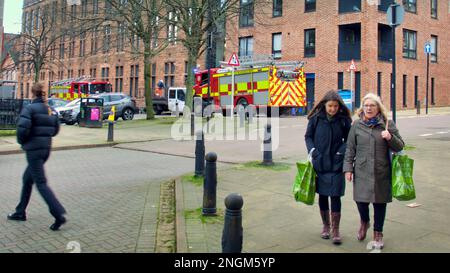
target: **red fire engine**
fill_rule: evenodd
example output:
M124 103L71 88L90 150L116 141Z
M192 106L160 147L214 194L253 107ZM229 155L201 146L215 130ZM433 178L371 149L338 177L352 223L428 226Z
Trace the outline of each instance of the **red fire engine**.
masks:
M88 77L83 76L78 78L71 79L67 79L51 83L50 94L62 99L67 100L72 100L83 97L87 97L91 94L101 93L108 92L112 92L112 88L111 84L107 81L98 81L92 80Z

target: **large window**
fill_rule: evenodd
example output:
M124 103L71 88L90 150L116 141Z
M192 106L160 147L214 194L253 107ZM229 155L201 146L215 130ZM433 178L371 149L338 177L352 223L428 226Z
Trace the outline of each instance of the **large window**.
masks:
M119 23L117 39L117 52L121 52L124 51L125 35L125 23L121 22L122 23Z
M109 81L109 67L103 67L101 73L102 80L107 81Z
M379 0L378 5L378 10L386 12L389 7L393 2L394 4L394 0Z
M275 33L273 34L272 35L272 53L275 59L278 59L282 57L282 33Z
M109 25L105 25L104 27L104 31L103 48L103 53L105 53L109 52L110 48L111 36L111 26Z
M406 58L416 59L417 55L417 37L416 39L417 33L414 31L404 29L403 32L403 57Z
M431 51L430 58L431 62L437 62L437 51L438 41L438 37L434 35L431 35L431 43L430 41L431 47Z
M431 12L431 17L433 18L437 18L438 14L437 15L438 11L438 1L436 0L430 0Z
M316 10L316 0L305 0L305 12L312 12Z
M403 0L403 4L405 11L415 13L417 13L417 5L416 0Z
M315 55L315 29L308 29L304 31L304 53L305 57L314 57Z
M253 54L253 37L249 36L251 37L245 37L239 38L239 56L252 56Z
M83 57L85 54L86 38L86 33L82 33L80 36L80 44L79 53L79 57Z
M123 66L116 66L116 71L115 88L115 92L123 92Z
M99 3L98 1L100 0L93 0L93 14L96 15L99 13Z
M283 1L281 0L273 0L273 17L278 17L282 16L282 11Z
M82 0L81 3L81 17L83 17L83 18L87 16L87 12L88 6L87 0Z
M65 51L65 38L63 35L60 39L59 48L59 57L60 59L64 59Z
M244 27L253 26L254 22L254 5L253 0L241 0L240 3L240 10L239 23L240 27Z
M175 85L175 66L174 62L166 62L165 64L165 68L164 72L165 74L164 79L164 83L166 87L174 87Z
M91 39L91 55L95 55L97 53L98 45L98 29L96 28L94 28L92 32Z
M339 0L339 13L356 12L361 12L361 0Z

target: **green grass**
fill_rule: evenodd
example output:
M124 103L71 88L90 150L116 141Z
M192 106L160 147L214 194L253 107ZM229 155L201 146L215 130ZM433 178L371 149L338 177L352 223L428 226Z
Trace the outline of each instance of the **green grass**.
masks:
M204 178L202 177L198 177L191 175L185 175L182 177L182 181L185 182L189 182L197 186L202 186L204 182Z
M17 135L16 134L16 130L0 130L0 137L13 136Z
M223 224L224 220L224 213L223 209L217 209L217 215L215 216L203 216L202 213L202 208L196 208L198 209L186 210L184 211L184 215L186 219L199 219L204 224Z
M416 149L416 147L411 145L405 145L404 148L405 151L412 150Z
M236 168L238 169L251 168L261 168L274 171L286 171L290 170L292 166L291 164L283 163L274 163L274 165L266 166L264 164L263 166L261 161L252 161L237 166Z

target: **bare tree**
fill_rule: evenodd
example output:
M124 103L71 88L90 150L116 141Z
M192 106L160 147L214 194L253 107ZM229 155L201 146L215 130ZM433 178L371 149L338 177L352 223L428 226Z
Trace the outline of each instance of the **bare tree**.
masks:
M153 103L152 99L151 88L152 59L167 47L168 43L167 39L163 38L162 32L166 27L166 22L164 19L164 0L105 0L109 4L114 15L106 19L122 24L127 29L132 42L132 52L134 56L144 56L145 103L146 107L147 119L154 119ZM143 47L143 51L134 46L133 40L142 39Z

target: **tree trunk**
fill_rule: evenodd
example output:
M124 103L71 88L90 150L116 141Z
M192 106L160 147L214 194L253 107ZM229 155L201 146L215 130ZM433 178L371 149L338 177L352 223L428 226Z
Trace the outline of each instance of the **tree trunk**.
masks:
M144 92L146 108L146 112L147 116L146 119L149 120L154 119L155 117L153 109L152 95L151 88L151 62L152 60L148 52L150 52L150 41L147 42L149 43L145 42L144 64L144 77L145 85Z
M196 62L197 60L196 55L191 52L189 53L188 54L188 67L187 72L186 93L186 107L187 105L190 109L192 113L193 109L193 99L194 91L193 93L194 77L193 68L197 66Z

